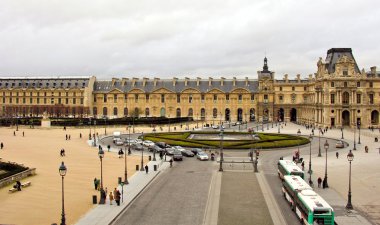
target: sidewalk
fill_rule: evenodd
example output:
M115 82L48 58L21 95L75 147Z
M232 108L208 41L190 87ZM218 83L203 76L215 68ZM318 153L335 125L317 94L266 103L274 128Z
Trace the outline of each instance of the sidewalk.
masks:
M350 145L343 149L339 149L340 157L337 159L335 155L336 151L328 151L328 179L329 189L315 188L315 191L319 194L334 208L335 213L335 221L340 225L369 225L375 223L380 224L378 213L376 209L380 209L380 190L379 186L380 182L380 166L377 161L380 158L377 147L378 143L374 143L374 136L377 136L378 132L370 133L367 131L361 133L361 144L358 144L358 132L356 129L356 146L357 150L352 151L355 157L352 163L352 202L354 210L350 211L345 209L347 203L348 183L348 176L349 164L346 157L348 151L353 149L354 129L344 129L344 141ZM312 161L313 179L316 180L318 176L324 178L326 154L323 146L325 142L321 141L322 157L318 157L316 152L312 152ZM310 135L311 129L307 129L303 126L298 125L288 122L286 127L284 124L280 132L283 133L295 135L299 128L302 136ZM330 129L320 138L329 138L341 140L341 129ZM271 133L278 133L278 127L273 127L269 126L269 131L264 124L264 132ZM319 131L315 128L313 137L318 139ZM363 151L366 144L370 150L369 154ZM335 145L335 141L329 141L330 149ZM365 218L369 216L373 223L370 222ZM305 157L305 164L308 164L308 157ZM373 213L368 208L375 209ZM319 146L313 146L313 150ZM291 156L286 157L291 159Z

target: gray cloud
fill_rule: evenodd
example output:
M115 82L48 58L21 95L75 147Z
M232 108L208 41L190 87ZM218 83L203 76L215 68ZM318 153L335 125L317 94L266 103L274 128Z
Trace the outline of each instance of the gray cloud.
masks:
M368 68L379 63L377 57L380 47L376 44L380 37L378 29L380 8L380 2L373 0L363 0L359 3L353 0L322 0L318 1L308 0L301 1L291 0L229 0L225 1L209 0L162 0L158 1L148 0L133 1L117 0L110 1L104 0L65 0L2 0L0 10L0 76L42 75L46 76L63 75L96 75L101 78L126 76L193 77L197 76L256 77L256 71L261 69L264 55L268 56L270 69L275 71L279 79L285 72L294 77L297 73L305 76L316 71L316 63L319 57L325 57L326 51L332 47L352 47L360 68Z

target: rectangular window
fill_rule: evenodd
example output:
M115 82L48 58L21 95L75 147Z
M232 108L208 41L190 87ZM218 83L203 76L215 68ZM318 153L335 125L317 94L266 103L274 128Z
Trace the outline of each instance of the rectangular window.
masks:
M163 94L161 94L161 103L165 103L165 95Z
M335 94L331 94L330 97L330 102L331 104L335 104Z
M61 98L58 98L58 104L61 104L62 103Z
M68 105L69 104L68 99L67 97L65 100L65 104Z
M255 98L254 94L251 94L251 100L252 102Z
M40 104L40 98L37 98L37 104Z
M360 87L361 86L360 82L357 82L357 87Z
M192 103L193 98L191 94L189 96L189 103Z
M19 98L17 96L16 100L16 104L20 103L19 102Z
M370 104L374 104L374 95L373 94L369 94L369 98Z
M114 103L117 103L117 94L114 94Z
M103 102L106 103L107 101L107 95L105 93L103 96ZM67 96L67 95L66 94L66 96Z
M331 82L331 87L335 87L335 83L333 82Z
M73 104L76 104L76 98L73 98Z
M229 101L229 94L226 94L226 100Z
M343 76L348 76L348 71L349 70L345 69L343 71Z
M33 102L33 98L30 98L30 104L34 103Z
M295 91L295 87L293 85L292 90L293 91Z
M241 101L242 101L242 95L240 93L238 96L238 100Z
M138 94L135 94L135 103L139 103L138 102L139 97Z
M214 101L218 100L217 99L217 95L215 93L213 96Z
M268 95L264 95L264 100L268 100Z
M10 97L9 102L10 103L12 103L12 99L14 98Z
M146 94L146 102L149 102L150 97L149 94Z
M308 90L307 89L306 85L305 87L304 85L304 91Z
M96 95L94 95L93 101L96 102Z
M54 104L54 98L51 98L51 104Z
M24 97L23 99L23 104L27 103L26 102L26 99Z
M282 91L282 87L280 87L279 90Z
M201 94L201 101L203 102L205 99L205 95L203 94Z
M3 97L3 102L5 105L5 97Z
M127 102L128 96L126 93L124 97L125 102Z
M82 98L80 98L80 104L83 105L84 103L84 99Z
M47 104L47 100L48 99L44 98L44 104Z
M373 88L373 82L369 82L369 87L372 88Z
M279 101L283 101L283 96L279 96Z
M357 94L356 96L357 104L361 104L361 94Z
M177 94L177 103L180 103L180 94Z

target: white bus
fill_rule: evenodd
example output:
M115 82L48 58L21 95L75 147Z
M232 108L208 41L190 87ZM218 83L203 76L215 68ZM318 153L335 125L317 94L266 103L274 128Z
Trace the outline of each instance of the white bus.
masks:
M283 180L285 175L295 175L300 176L303 180L304 176L304 173L293 161L289 160L279 160L278 165L278 173L279 177Z
M282 188L285 197L290 204L292 208L296 213L302 224L311 225L317 224L330 225L334 225L334 212L332 208L323 198L313 191L313 189L302 179L299 176L287 175L284 177L283 188Z

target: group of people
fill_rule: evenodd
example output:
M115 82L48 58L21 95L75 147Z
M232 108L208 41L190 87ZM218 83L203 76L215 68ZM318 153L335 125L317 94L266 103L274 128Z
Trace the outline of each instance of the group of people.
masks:
M114 199L118 207L120 204L121 194L119 190L115 188L114 191L110 191L109 194L110 205L112 205L113 201Z
M63 147L60 151L60 156L63 157L65 156L65 149Z
M71 140L71 135L67 135L66 133L66 140Z

